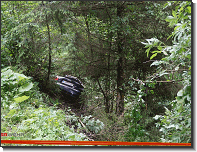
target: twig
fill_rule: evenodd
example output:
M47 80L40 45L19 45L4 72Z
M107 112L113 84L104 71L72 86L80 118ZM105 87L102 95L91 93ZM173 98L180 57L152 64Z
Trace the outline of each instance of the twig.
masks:
M172 72L177 71L189 71L189 69L179 69L177 70L165 70L168 71Z
M86 130L86 132L90 132L80 119L77 120L81 123L81 124Z
M86 132L90 132L80 119L77 120L81 123L81 124L86 130ZM93 141L95 140L89 138L89 137L86 136L87 139L88 137L88 140Z
M134 79L132 80L137 81L143 83L153 83L154 82L161 83L159 82L164 83L171 83L178 82L184 80L184 79L177 80L175 81L176 80L166 81L145 81L139 80L132 78L130 79Z
M159 61L157 60L151 60L143 62L144 63L155 61Z

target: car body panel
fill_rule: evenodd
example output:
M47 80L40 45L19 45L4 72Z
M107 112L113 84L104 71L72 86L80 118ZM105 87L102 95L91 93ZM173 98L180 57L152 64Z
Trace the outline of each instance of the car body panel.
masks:
M73 97L78 97L82 94L81 93L84 89L83 85L80 80L79 80L76 78L72 76L67 76L67 75L64 77L60 76L56 76L55 81L56 79L56 84L60 86L60 89L65 93Z

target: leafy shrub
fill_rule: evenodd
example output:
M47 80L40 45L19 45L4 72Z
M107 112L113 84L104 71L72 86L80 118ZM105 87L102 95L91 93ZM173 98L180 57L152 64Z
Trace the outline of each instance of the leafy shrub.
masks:
M14 104L19 104L26 100L30 97L28 93L29 90L33 87L33 83L29 81L29 78L22 74L16 73L13 72L10 68L11 67L7 67L7 68L2 69L1 74L1 92L2 96L1 97L4 102L1 103L1 106L6 107L11 105L12 101L15 101Z
M142 85L140 90L137 91L137 95L132 97L131 95L128 100L129 102L125 105L130 107L125 110L125 122L127 126L128 130L125 133L125 141L139 141L141 142L146 141L153 142L157 139L157 135L155 134L157 131L158 130L153 127L151 127L153 120L150 115L151 112L150 109L145 109L147 108L145 104L145 102L142 97L147 95L144 92L144 86Z
M103 122L102 122L98 119L96 120L90 115L88 116L83 117L83 121L82 121L85 125L86 123L87 128L91 131L97 134L98 133L104 128L104 126Z
M8 68L2 69L1 74L1 94L2 92L1 101L2 99L1 106L1 121L2 125L1 132L16 133L24 133L24 136L16 136L18 137L11 136L3 137L4 139L8 139L17 140L15 139L26 140L34 139L41 140L74 140L78 141L83 140L87 140L85 135L81 133L80 134L76 133L73 128L69 128L65 123L67 119L63 110L59 110L55 107L49 107L44 103L44 99L49 100L47 96L40 93L30 80L29 78L22 74L17 73L13 72L9 66Z
M148 49L146 50L147 54L150 52L151 48L155 47L160 51L153 51L151 58L156 57L158 53L162 53L166 56L160 60L157 60L152 63L151 66L158 66L158 77L163 77L165 72L167 81L178 82L183 85L183 88L178 91L176 99L171 102L171 111L166 107L166 112L164 116L160 115L155 115L154 119L162 121L156 124L160 129L163 135L162 136L161 141L166 142L191 142L191 2L187 1L182 2L178 2L173 2L176 6L175 10L171 12L173 16L167 16L166 20L172 28L175 25L174 32L169 36L174 38L172 42L174 44L171 46L167 46L162 42L155 38L149 39L148 43L144 43ZM172 5L169 1L166 5Z

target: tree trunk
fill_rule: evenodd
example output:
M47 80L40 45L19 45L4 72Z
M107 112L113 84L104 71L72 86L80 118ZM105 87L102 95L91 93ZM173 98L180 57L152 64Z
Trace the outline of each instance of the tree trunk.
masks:
M89 48L91 52L91 60L93 60L93 51L91 41L90 29L89 24L87 18L87 16L85 16L86 25L87 29L88 37Z
M112 100L110 92L111 88L111 76L110 69L111 59L112 45L112 41L113 33L111 32L110 31L109 36L110 45L109 48L110 48L108 54L108 65L106 66L108 66L107 81L108 84L107 85L108 89L107 87L108 91L107 89L108 93L108 96L110 96L110 100L109 98L110 101L108 101L109 103L108 102L109 107L108 105L109 111L110 113L113 112L113 102L115 101ZM110 14L109 17L110 21L109 28L113 27L112 26L112 24Z
M101 86L100 81L99 83L99 78L96 78L97 81L100 89L101 89L102 94L103 93L105 105L105 112L108 113L109 113L109 99L107 95L105 93Z
M48 72L47 80L49 80L51 71L51 51L52 53L51 46L51 41L50 34L50 30L48 22L47 15L46 16L46 22L47 22L46 26L47 24L48 36L49 49L49 53L48 56L49 54L49 59Z
M119 56L117 67L117 93L116 108L116 112L119 116L120 115L124 112L124 90L123 85L124 81L123 76L123 64L124 56L122 55L123 53L123 43L122 24L121 20L123 16L123 12L124 8L122 5L117 5L117 17L119 21L118 20L119 24L117 34L117 39L118 37L117 41L118 47L118 58Z

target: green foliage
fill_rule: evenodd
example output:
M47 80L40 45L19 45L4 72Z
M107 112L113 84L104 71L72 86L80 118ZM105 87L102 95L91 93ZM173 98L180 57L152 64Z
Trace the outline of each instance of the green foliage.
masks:
M175 100L171 103L173 107L172 111L166 108L166 115L162 116L161 115L157 115L153 118L157 121L159 117L160 122L156 123L156 125L159 129L160 127L160 132L162 133L161 140L163 142L171 142L182 143L180 142L186 143L190 143L191 141L191 106L190 104L186 104L183 106Z
M68 122L74 126L75 126L79 129L77 130L84 129L89 129L85 131L92 131L90 132L95 133L97 134L101 132L104 128L104 123L99 120L100 119L95 120L92 115L86 116L81 116L80 118L75 115L75 113L71 112L71 110L68 106L67 112L71 114L70 115L66 115L67 121ZM82 123L84 124L82 125L79 120L79 119L80 119ZM84 127L83 125L85 125L86 128L82 128Z
M157 128L151 125L154 123L154 120L150 115L154 114L152 107L148 104L149 105L147 108L147 102L144 101L143 97L148 95L143 91L147 88L142 85L140 90L138 90L136 95L134 96L129 96L125 105L126 106L125 111L125 124L128 125L128 129L125 133L125 141L148 142L153 142L158 140L159 132Z
M28 99L30 97L28 96L24 96L15 98L14 97L15 103L19 103L24 101Z
M16 103L19 103L23 101L28 99L30 97L25 95L27 91L28 91L33 87L33 83L29 82L29 78L22 74L16 73L11 70L10 67L8 67L3 69L2 68L1 75L1 91L2 95L1 98L9 101L10 103L13 99ZM6 105L9 106L9 105L10 104Z
M9 139L16 140L16 139L23 140L37 139L38 140L73 140L79 141L82 140L87 140L85 135L81 133L76 133L74 129L69 127L64 123L67 121L67 117L65 115L64 111L60 110L55 107L47 107L43 98L47 95L43 95L39 92L37 87L31 82L29 78L22 74L17 73L11 70L11 66L6 68L2 69L1 74L1 94L2 92L1 101L1 117L2 123L1 132L14 133L24 133L24 136L8 136L2 138L9 140Z
M158 61L153 62L151 65L158 66L158 70L159 76L156 77L161 77L165 74L171 75L169 72L173 73L171 77L167 77L167 81L179 81L182 83L183 87L177 94L176 100L171 101L171 110L166 108L166 115L162 116L157 115L153 118L157 119L160 118L161 122L157 124L163 134L161 140L161 141L166 142L191 142L191 6L191 2L184 2L173 2L177 5L174 11L172 11L172 16L168 16L166 19L167 22L169 22L169 26L175 26L174 31L170 37L174 37L172 46L168 46L156 39L155 39L150 43L144 43L148 49L147 53L149 53L151 47L155 47L159 48L161 43L163 44L162 48L162 52L167 52L165 57Z
M132 107L134 108L128 113L126 111L125 118L125 119L129 119L131 120L128 125L128 130L125 135L126 142L127 141L138 141L142 140L142 138L145 134L144 126L140 124L139 123L139 122L143 117L140 110L140 106L139 104Z
M83 122L85 125L86 123L87 128L91 131L97 134L102 130L103 130L104 126L103 122L102 122L98 119L96 120L90 115L88 116L83 117L82 123Z
M175 132L177 125L181 126L178 120L179 113L190 116L186 110L191 103L191 7L190 2L170 2L166 3L161 1L156 2L150 1L137 2L124 1L102 1L98 2L94 1L53 1L49 2L43 1L3 1L1 7L2 26L1 31L1 65L2 69L1 84L1 99L3 127L5 131L9 130L14 132L14 130L23 131L33 139L44 139L48 138L62 140L82 140L86 138L79 134L75 134L74 129L70 129L65 123L73 127L77 127L79 132L84 129L78 121L79 118L73 114L68 113L64 114L61 110L56 110L55 106L60 105L59 99L53 99L45 95L38 91L38 81L41 88L49 94L59 98L59 93L53 93L59 90L54 84L52 80L46 80L50 74L52 78L58 75L63 76L67 74L76 76L82 80L86 87L81 97L87 111L93 112L80 118L89 131L99 135L98 140L104 140L155 141L160 134L154 126L153 116L165 114L162 108L165 106L171 112L166 113L165 118L160 126L165 130L165 135L166 141L172 141L170 137L166 137L169 130L172 134ZM117 106L119 98L117 90L126 96L120 97L126 101L121 106L125 109L124 116L124 121L115 114L115 106ZM167 124L171 117L176 125L175 127L171 124ZM53 103L54 107L48 108L45 103ZM102 109L108 109L111 113L106 114ZM189 131L190 127L183 118L182 120L189 126L184 130ZM180 141L190 141L180 137ZM93 114L98 117L95 119L90 116ZM184 136L190 133L181 132ZM97 84L97 79L101 85ZM177 96L175 101L173 96ZM99 100L94 98L99 96ZM147 42L141 42L145 40L146 38ZM144 43L145 49L142 48ZM32 82L32 77L35 82ZM144 52L146 48L146 55Z

